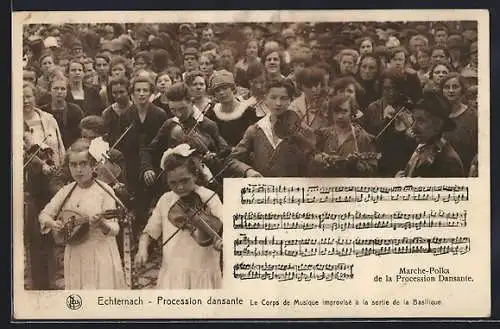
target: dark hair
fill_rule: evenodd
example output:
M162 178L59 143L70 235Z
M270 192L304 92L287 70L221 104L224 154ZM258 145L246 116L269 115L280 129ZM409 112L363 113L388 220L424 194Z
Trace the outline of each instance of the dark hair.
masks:
M103 53L99 53L94 56L94 60L98 60L96 59L100 58L104 59L109 65L111 61L111 60L109 56Z
M263 75L264 73L264 68L262 63L258 62L254 62L254 63L249 64L245 74L247 80L250 81L255 79Z
M336 95L328 99L327 112L328 121L333 124L333 110L346 102L349 102L350 106L351 116L355 115L357 111L357 107L354 99L346 95Z
M95 132L101 136L105 135L106 133L106 129L104 119L102 119L102 117L95 115L91 115L85 117L80 121L79 126L80 129L86 129Z
M189 93L184 83L180 82L179 82L172 84L167 90L165 94L168 100L173 101L178 101L189 100Z
M353 84L356 90L356 98L359 99L360 95L364 94L364 92L365 92L363 88L357 81L354 77L350 76L346 76L344 77L338 78L333 81L333 87L336 94L339 91L344 90L346 89L348 85Z
M282 74L286 71L286 67L285 58L283 52L278 48L270 48L268 49L263 51L261 58L261 63L265 66L264 62L265 64L266 57L275 52L279 54L278 55L280 59L280 71Z
M273 79L266 82L266 93L267 93L273 88L285 88L287 92L287 95L292 99L295 93L295 88L292 82L288 79Z
M133 58L137 61L138 59L142 58L147 66L149 67L150 66L152 61L150 53L147 51L139 51L139 52L135 54Z
M445 47L437 45L434 45L434 46L430 48L430 56L432 56L432 53L437 50L442 50L444 52L445 56L448 60L449 62L450 55L448 49Z
M315 67L300 69L297 73L295 77L297 84L300 89L304 87L311 87L316 86L323 83L326 73L322 68Z
M445 61L437 61L436 63L432 65L429 71L429 77L432 81L434 73L433 72L438 65L442 65L448 68L449 72L452 72L453 70L453 69L449 62Z
M182 72L180 68L176 66L171 66L166 68L168 69L164 70L166 71L170 77L172 81L173 82L176 77L180 77L182 81L183 77L182 76Z
M189 72L186 72L184 81L186 85L191 86L194 82L194 81L198 76L203 78L205 81L205 77L204 75L201 71L197 70Z
M374 59L377 65L377 71L376 75L379 76L381 71L382 71L382 67L383 65L379 56L375 53L371 52L372 53L366 53L362 55L361 56L358 65L358 76L359 74L359 68L361 67L362 63L366 58L370 58Z
M149 77L141 76L137 75L131 80L130 85L130 93L132 94L136 84L139 83L148 83L150 88L150 92L153 93L155 89L155 87L153 83Z
M129 80L125 78L121 77L117 77L119 78L111 78L108 83L109 92L111 92L112 88L112 86L117 85L124 85L128 91L130 86L129 85Z
M440 89L442 93L442 91L446 82L451 79L456 78L457 78L458 82L460 85L462 89L461 92L461 96L463 96L465 94L468 87L468 85L465 79L462 75L457 72L449 72L449 74L447 75L441 80L440 85Z
M201 168L201 162L197 160L196 156L192 155L187 157L184 157L178 154L171 154L164 159L163 163L163 167L167 175L171 171L175 170L175 169L183 166L187 168L188 172L192 174L195 179L197 184L203 184L206 180L203 175Z
M393 59L394 58L396 54L403 52L405 56L405 60L407 60L408 54L408 52L405 47L401 46L398 46L389 51L388 58L389 61Z
M125 57L121 56L115 56L117 57L113 57L110 62L110 72L111 72L114 66L121 64L124 66L125 70L125 74L127 77L131 77L130 76L131 71L129 66L128 65L127 60Z

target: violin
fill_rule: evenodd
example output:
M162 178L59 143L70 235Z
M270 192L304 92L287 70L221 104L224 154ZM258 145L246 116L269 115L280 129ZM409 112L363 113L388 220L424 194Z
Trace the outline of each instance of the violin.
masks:
M402 133L412 139L416 139L412 128L414 121L413 116L408 107L412 104L409 100L400 105L398 110L390 119L387 123L380 131L373 140L375 142L379 140L391 125L394 123L394 128L396 132Z
M181 230L185 230L189 231L191 236L200 246L205 247L212 245L216 250L221 251L222 249L222 240L221 236L223 225L220 219L205 211L204 210L204 204L198 194L193 193L189 197L189 205L181 198L171 207L168 217L169 221L178 229L176 233ZM165 245L173 236L172 236L163 244Z
M102 139L102 137L99 137L92 140L89 148L89 152L94 159L98 162L94 168L94 175L100 180L104 182L109 185L119 184L121 182L116 178L121 174L122 170L119 165L113 163L110 159L110 151L113 150L109 148L109 144Z
M305 115L301 118L295 111L291 110L287 110L277 116L276 121L273 126L274 134L281 139L290 141L296 144L299 148L307 153L309 153L315 150L315 140L313 132L303 127L302 123L305 117Z
M44 173L47 175L51 175L56 172L57 168L53 160L54 152L51 148L46 146L42 146L35 144L25 151L24 155L27 159L23 165L23 169L25 169L32 164L36 164L40 166L41 169L45 167L50 169Z

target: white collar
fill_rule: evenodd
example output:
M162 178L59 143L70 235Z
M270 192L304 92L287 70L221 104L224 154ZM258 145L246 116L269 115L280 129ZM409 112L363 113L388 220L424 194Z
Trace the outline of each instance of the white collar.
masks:
M258 127L260 127L264 133L272 147L276 149L279 144L281 143L282 139L278 138L275 144L275 140L273 137L272 127L270 118L270 114L268 114L265 116L256 123Z
M222 104L220 103L215 104L214 108L213 109L215 115L219 120L224 121L230 121L238 119L243 115L245 111L248 107L245 103L239 102L239 103L233 111L228 113L222 111Z

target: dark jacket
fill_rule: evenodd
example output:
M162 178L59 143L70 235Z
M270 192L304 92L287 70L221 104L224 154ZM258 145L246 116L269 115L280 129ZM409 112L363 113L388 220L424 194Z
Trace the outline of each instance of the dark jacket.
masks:
M464 177L464 168L461 159L450 143L443 139L428 145L419 145L410 159L405 169L405 176L408 177Z
M101 115L105 107L105 105L99 93L99 89L95 87L83 87L84 93L84 100L75 100L70 90L69 89L65 100L69 103L73 103L78 105L84 112L85 116L92 115Z
M62 139L65 147L68 148L80 137L80 130L79 125L81 120L84 116L84 112L78 105L71 103L66 103L65 109L61 110L53 110L51 107L51 103L41 106L41 109L53 115L57 122L60 130Z
M154 138L149 144L144 152L141 152L141 173L150 170L159 171L161 158L163 154L168 148L172 148L180 144L185 142L198 151L199 155L203 156L206 151L214 153L218 155L229 153L229 147L226 141L220 135L217 125L211 120L205 117L201 118L192 132L186 137L180 139L172 134L174 127L179 126L179 120L175 117L166 120ZM185 134L191 128L186 128Z

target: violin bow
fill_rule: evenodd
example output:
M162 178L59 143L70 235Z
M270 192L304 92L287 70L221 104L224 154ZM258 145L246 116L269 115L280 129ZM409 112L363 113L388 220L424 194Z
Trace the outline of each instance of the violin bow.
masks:
M200 113L195 119L196 122L195 123L188 131L186 134L189 135L193 132L195 128L199 125L200 121L199 119L203 116L208 109L211 104L213 104L212 101L209 101L208 103L203 109Z
M134 125L134 123L131 123L126 129L119 137L115 142L110 149L115 149L120 142L121 142L124 137L130 130Z

